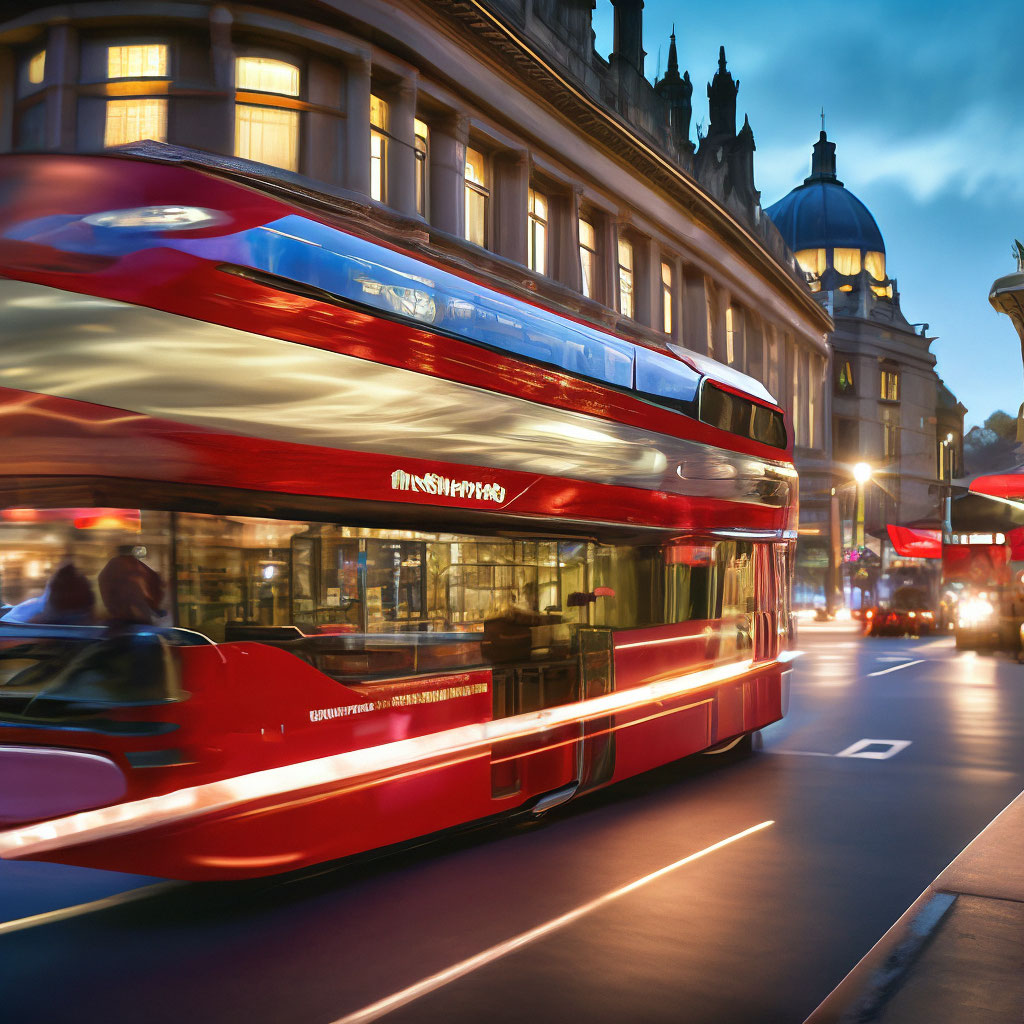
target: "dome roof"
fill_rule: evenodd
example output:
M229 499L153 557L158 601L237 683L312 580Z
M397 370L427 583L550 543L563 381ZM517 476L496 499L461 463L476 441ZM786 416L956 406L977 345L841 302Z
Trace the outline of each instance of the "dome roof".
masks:
M884 242L876 221L865 205L837 179L835 172L835 147L822 131L819 142L815 145L811 176L782 199L765 210L780 232L788 246L795 252L807 249L840 247L885 253Z

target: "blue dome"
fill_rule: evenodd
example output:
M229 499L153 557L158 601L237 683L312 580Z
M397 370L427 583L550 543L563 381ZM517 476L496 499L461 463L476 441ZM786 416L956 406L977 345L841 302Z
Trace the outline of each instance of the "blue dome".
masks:
M817 180L805 182L765 211L777 227L790 249L796 252L808 249L841 247L870 251L885 252L884 242L876 222L867 207L838 181Z

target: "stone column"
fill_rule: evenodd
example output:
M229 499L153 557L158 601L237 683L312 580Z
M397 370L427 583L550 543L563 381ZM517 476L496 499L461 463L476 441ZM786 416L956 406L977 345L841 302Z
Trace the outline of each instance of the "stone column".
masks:
M47 97L46 139L46 149L72 151L77 148L77 111L79 67L77 30L69 24L59 23L50 26L46 47L46 79L54 84Z
M494 205L494 235L493 250L499 254L525 266L528 256L527 233L527 221L529 178L529 159L526 150L498 152L493 159L494 188L492 198Z
M13 148L13 110L17 86L15 61L11 49L7 47L0 47L0 152L10 152Z
M703 275L698 271L683 265L682 270L682 290L685 294L683 309L685 319L682 324L682 342L685 347L701 354L709 354L711 350L707 316L707 297Z
M465 208L465 165L468 122L465 116L453 115L430 121L430 150L428 156L428 167L430 194L430 221L438 229L460 237L464 236Z
M715 303L713 322L712 356L724 364L728 364L726 338L726 313L731 300L729 293L723 289L718 289L714 298Z
M347 188L370 196L370 129L369 124L371 81L371 62L368 54L348 61L345 93L346 103L346 113L344 159L344 183Z
M202 115L196 117L198 131L192 130L189 137L202 147L221 154L230 156L235 154L235 55L232 36L233 16L229 8L223 5L218 5L210 10L211 70L214 87L217 95L202 100ZM198 113L200 108L196 105L192 108Z
M582 272L579 253L579 215L582 189L575 185L568 191L551 198L551 209L552 261L551 274L561 283L578 292L582 291Z
M388 186L386 200L389 206L406 214L417 215L415 179L415 132L414 125L417 97L417 82L415 76L404 80L389 92L389 139L387 166L387 176Z
M661 307L661 253L659 244L654 239L648 239L636 247L642 250L642 275L638 292L644 296L642 307L638 312L638 319L659 333L663 333L663 319Z
M336 114L342 90L342 74L336 63L312 57L308 63L307 80L305 84L305 94L311 104L331 111L313 110L303 114L301 171L309 177L334 185L340 184L342 180L341 156L343 120Z
M620 309L619 294L618 243L620 233L624 231L626 222L610 216L601 217L601 222L595 225L599 239L598 266L597 278L600 284L597 299L615 311Z

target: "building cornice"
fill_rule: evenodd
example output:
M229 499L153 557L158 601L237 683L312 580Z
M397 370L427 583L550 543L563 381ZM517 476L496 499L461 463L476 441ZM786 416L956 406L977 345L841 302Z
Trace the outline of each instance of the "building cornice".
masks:
M635 130L614 112L606 108L544 58L516 28L491 11L483 0L430 0L432 13L442 12L488 46L488 55L509 67L547 103L653 185L661 189L697 221L731 245L821 331L832 331L832 321L812 295L767 249L759 239L676 164L638 136Z

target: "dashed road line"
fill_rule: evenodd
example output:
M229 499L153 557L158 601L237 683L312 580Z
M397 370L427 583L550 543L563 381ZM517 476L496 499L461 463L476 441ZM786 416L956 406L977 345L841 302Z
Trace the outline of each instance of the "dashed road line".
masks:
M883 675L903 669L925 663L926 659L918 659L892 666L888 668L869 673L867 677L874 677Z

